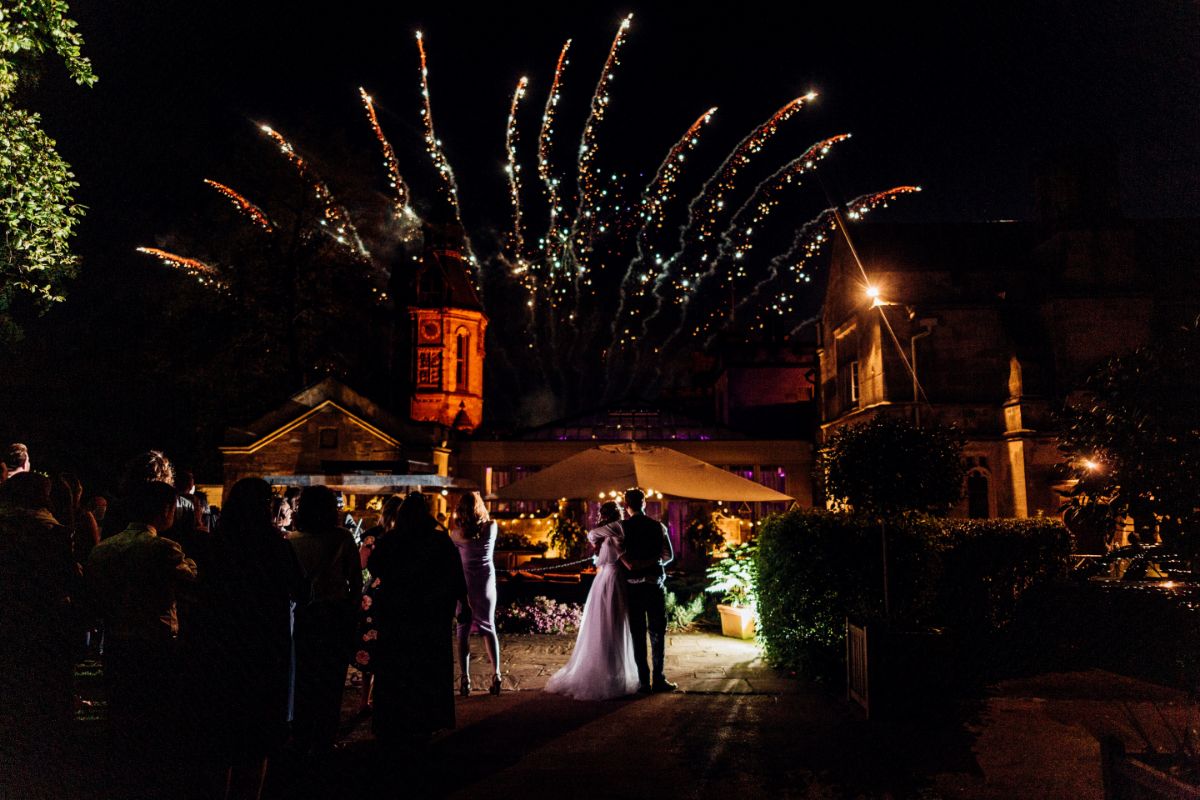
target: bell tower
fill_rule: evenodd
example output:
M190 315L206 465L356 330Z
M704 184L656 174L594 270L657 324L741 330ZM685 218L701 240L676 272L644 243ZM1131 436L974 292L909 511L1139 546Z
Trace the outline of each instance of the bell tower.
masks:
M434 422L468 432L475 429L482 421L483 395L484 337L488 321L475 290L464 254L463 233L459 227L425 224L423 255L413 277L407 310L410 324L411 376L410 417L417 421Z

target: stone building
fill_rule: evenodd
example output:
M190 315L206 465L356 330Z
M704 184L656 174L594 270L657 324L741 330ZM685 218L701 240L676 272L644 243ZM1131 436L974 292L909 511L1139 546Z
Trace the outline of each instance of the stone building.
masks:
M839 234L834 245L820 326L819 436L882 413L959 426L965 435L969 473L958 515L975 517L1055 515L1060 510L1064 485L1054 414L1098 362L1148 343L1157 332L1196 313L1196 229L1193 224L1135 223L1117 218L1109 205L1085 218L1057 212L1055 202L1072 206L1072 186L1054 183L1039 223L994 222L961 224L863 225L850 228L853 250Z
M373 495L410 488L475 488L452 477L450 460L454 439L478 427L483 415L483 368L486 319L463 257L461 230L426 224L424 231L424 251L416 266L396 269L391 290L397 298L395 348L396 375L404 376L391 394L394 399L389 408L330 377L297 393L264 416L244 426L228 429L222 448L225 489L244 476L263 476L276 485L326 485L349 494Z

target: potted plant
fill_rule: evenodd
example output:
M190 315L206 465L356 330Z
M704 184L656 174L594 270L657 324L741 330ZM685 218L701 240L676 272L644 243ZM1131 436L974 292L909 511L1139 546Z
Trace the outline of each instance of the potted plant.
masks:
M710 581L707 592L721 595L721 602L717 607L721 617L723 635L743 639L752 638L755 634L756 607L755 596L756 564L755 558L757 547L756 543L750 542L730 548L726 555L707 569L707 576Z

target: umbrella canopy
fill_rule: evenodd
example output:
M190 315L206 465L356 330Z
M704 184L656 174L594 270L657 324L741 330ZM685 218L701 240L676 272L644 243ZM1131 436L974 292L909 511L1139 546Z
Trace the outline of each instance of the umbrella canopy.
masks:
M791 497L666 447L619 444L601 446L578 453L495 492L496 499L570 499L593 498L602 492L638 487L678 498L733 501L789 501Z

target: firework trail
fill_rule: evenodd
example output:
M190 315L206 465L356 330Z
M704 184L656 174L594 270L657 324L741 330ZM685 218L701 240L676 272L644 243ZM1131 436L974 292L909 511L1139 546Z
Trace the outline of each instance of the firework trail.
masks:
M690 290L694 276L688 273L672 281L672 267L687 254L690 240L696 240L703 251L694 262L702 264L711 256L707 251L709 240L713 239L717 217L724 208L724 196L735 187L738 172L745 168L783 124L818 96L814 91L794 99L782 107L739 142L689 205L687 222L681 227L677 252L663 262L653 285L654 311L643 317L640 338L646 337L652 323L662 315L671 289L684 292Z
M525 284L531 291L535 290L532 275L526 265L521 202L520 166L516 151L518 135L517 115L519 104L525 95L528 83L528 77L522 77L518 82L512 98L506 129L505 148L507 159L506 170L512 206L513 219L509 242L511 257L519 269L531 275Z
M785 270L792 273L797 286L810 280L804 270L808 262L828 244L836 227L837 207L824 209L818 216L804 224L797 232L787 250L771 259L765 277L753 286L734 308L732 316L736 318L758 301L765 289L782 277ZM887 190L863 195L852 200L845 205L847 219L858 220L874 209L884 207L899 196L920 192L920 186L900 185ZM776 312L780 316L790 313L792 309L788 303L796 298L795 294L780 293L773 307L759 312L756 320L761 324L763 313L768 310ZM714 340L710 337L708 344Z
M619 64L619 52L624 43L633 15L629 14L622 21L612 43L591 100L590 111L581 137L577 167L577 176L579 200L571 232L571 248L577 252L576 259L580 263L576 270L575 281L578 293L579 276L585 269L583 259L578 256L587 252L591 243L593 223L600 211L595 207L598 188L594 165L598 149L596 135L599 125L604 121L611 98L610 87L615 69ZM584 229L579 230L582 222Z
M351 220L346 209L339 204L326 184L312 169L308 163L282 134L267 125L259 125L260 130L277 144L284 157L291 163L303 180L307 181L315 196L322 206L323 219L320 224L337 242L351 249L354 254L360 258L369 259L370 255Z
M238 210L268 233L273 232L274 227L265 213L257 206L232 188L211 179L203 179L205 183L230 200Z
M157 258L165 265L181 270L198 279L201 284L220 288L224 285L220 278L220 271L216 268L199 260L172 253L158 248L148 247L136 247L137 252Z
M729 278L730 287L736 278L747 276L742 260L752 247L751 236L779 204L781 190L799 181L804 174L813 170L829 153L833 146L850 138L848 133L829 137L814 144L798 157L789 162L759 184L739 209L733 214L730 224L723 235L721 250L710 260L708 269L694 277L690 292L683 296L679 305L679 324L665 341L663 347L668 348L687 330L688 316L694 301L701 297L702 285L716 275L726 260L732 260L737 267ZM698 335L709 323L705 323L692 329L692 336ZM746 215L751 211L749 223L744 222Z
M562 75L565 68L569 63L567 56L572 40L568 39L562 47L555 69L554 76L544 109L538 143L538 173L546 192L549 205L549 224L544 243L548 242L553 247L558 240L558 217L563 212L558 189L561 180L554 175L550 156L554 131L554 119L561 96Z
M682 172L687 155L698 145L701 129L711 121L717 110L715 106L707 110L693 123L670 149L658 168L652 180L643 191L640 208L641 221L637 236L637 251L625 273L620 284L617 310L611 328L614 345L625 345L625 336L631 332L625 328L619 342L616 338L628 305L630 288L637 282L639 269L647 258L647 243L649 231L662 229L666 204L675 197L674 185ZM644 284L652 277L649 273L642 273L640 279ZM615 354L616 346L609 348L609 359Z
M725 257L741 260L752 247L751 238L753 234L780 203L780 192L786 187L799 181L803 175L812 170L828 155L833 146L851 138L851 134L847 133L830 137L814 144L801 155L778 170L757 186L751 196L733 216L733 221L722 236L722 247L717 259ZM742 222L750 208L753 213L747 224ZM710 274L716 270L715 262ZM737 277L746 277L744 273Z
M396 195L394 207L396 216L401 217L413 214L410 204L410 190L401 173L396 155L379 122L372 98L363 87L359 87L359 92L371 127L380 145L384 159L384 164L387 171L389 182Z

